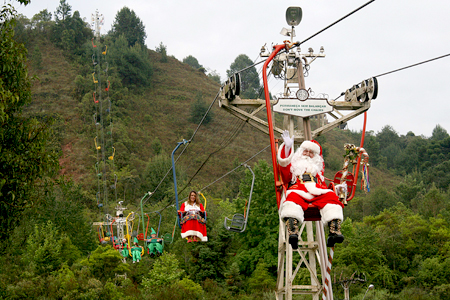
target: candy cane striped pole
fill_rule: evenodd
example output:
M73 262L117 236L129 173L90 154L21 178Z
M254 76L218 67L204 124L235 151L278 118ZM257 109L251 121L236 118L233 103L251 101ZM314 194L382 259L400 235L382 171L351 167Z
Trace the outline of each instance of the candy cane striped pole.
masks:
M323 291L323 295L322 299L324 300L331 299L332 295L331 288L332 290L331 281L331 272L332 262L334 254L334 247L331 247L330 249L330 253L329 253L325 277L325 285ZM330 298L326 297L328 296L328 289L330 289Z

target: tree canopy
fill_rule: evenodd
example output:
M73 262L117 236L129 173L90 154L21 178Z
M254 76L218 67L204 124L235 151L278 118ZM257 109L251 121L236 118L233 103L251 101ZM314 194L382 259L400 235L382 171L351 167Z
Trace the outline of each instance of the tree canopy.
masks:
M60 4L57 8L54 14L57 23L60 22L64 23L67 18L71 16L71 12L72 8L66 1L67 0L60 0Z
M25 209L33 205L38 201L35 184L39 181L42 183L48 175L54 174L57 168L56 154L48 150L48 142L50 133L51 118L45 116L42 122L34 117L22 117L23 107L31 102L31 81L26 63L27 51L23 44L17 42L14 38L14 11L5 6L0 13L0 58L0 65L3 66L0 70L0 121L0 147L1 151L0 160L0 238L4 239L16 225Z
M145 31L145 27L143 23L133 10L131 10L127 7L123 7L116 15L115 19L112 26L110 33L116 39L123 35L127 41L129 46L133 46L137 43L143 45L145 44L145 40L147 36Z
M183 63L185 63L189 65L195 69L198 69L203 68L203 67L194 56L190 55L183 59Z
M208 97L216 93L217 84L208 77L168 56L163 42L154 53L138 41L130 45L126 34L103 36L91 43L92 33L77 11L73 12L66 1L61 1L60 13L55 21L46 9L34 16L31 22L24 16L16 16L13 11L3 7L0 16L0 216L0 236L2 243L0 261L0 299L241 299L271 299L276 282L279 217L274 193L272 168L267 157L258 161L249 161L256 176L246 231L242 233L229 232L224 227L224 218L244 211L251 189L251 172L241 167L203 190L208 201L208 243L188 243L180 237L174 204L174 189L170 171L172 166L167 150L172 150L176 140L190 136L207 109ZM412 133L401 135L388 125L378 132L367 132L365 147L370 157L371 192L366 194L358 190L344 210L345 220L341 226L346 241L336 247L331 273L333 278L349 277L356 271L377 287L365 299L448 299L450 288L450 174L450 138L445 128L437 125L430 138ZM241 165L244 150L251 149L260 141L237 122L216 111L213 122L198 129L198 134L177 163L179 185L197 190L224 173L219 164L225 161L227 169ZM123 262L123 257L112 246L107 226L92 225L114 213L115 201L124 201L127 207L125 214L138 211L142 193L157 190L143 205L151 226L156 230L161 212L160 234L165 237L164 254L156 259L145 253L139 263ZM104 149L114 145L118 155L107 161L114 171L101 188L109 193L110 199L97 206L98 179L103 175L95 164L94 140L99 137L97 121L100 111L108 124ZM342 167L342 143L359 141L361 133L336 129L320 137L329 173ZM95 91L103 92L102 107L93 105L93 69L96 77L104 76ZM229 76L253 64L247 56L240 56L230 68ZM363 299L367 285L353 284L350 295L355 299ZM253 66L242 74L245 88L257 94L259 80L249 87L245 73L255 71ZM308 269L301 266L294 284L308 280ZM333 290L336 299L344 298L341 286L333 280ZM237 129L243 135L233 143L226 133ZM144 230L135 224L130 236ZM33 86L30 74L41 77ZM195 58L194 65L202 67Z
M250 68L240 73L241 77L241 98L245 98L254 99L259 97L261 87L257 70L254 66L252 68L253 63L248 56L244 54L240 54L234 61L230 66L230 68L227 72L227 76L229 77L238 72L250 66Z

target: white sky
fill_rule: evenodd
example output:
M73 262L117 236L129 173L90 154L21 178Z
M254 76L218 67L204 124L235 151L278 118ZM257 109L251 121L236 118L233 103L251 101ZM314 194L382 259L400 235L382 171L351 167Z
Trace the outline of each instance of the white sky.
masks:
M125 6L133 10L144 23L147 35L146 45L153 50L162 42L167 48L168 53L180 60L192 54L205 68L216 71L224 81L228 67L239 54L245 54L255 61L258 57L261 46L281 43L287 38L279 34L283 27L288 27L285 20L286 9L290 6L301 6L303 11L303 20L296 28L296 41L302 41L367 2L369 0L300 0L296 1L254 0L230 0L226 1L204 0L131 0L127 1L111 0L68 0L73 12L77 10L88 23L96 9L104 16L105 22L101 34L108 32L117 12ZM330 28L301 46L304 53L311 46L317 53L322 45L327 56L312 63L305 85L318 93L327 93L332 100L345 90L367 78L436 57L450 53L450 1L438 0L421 1L417 0L377 0L358 12ZM379 87L378 98L374 100L368 114L367 130L380 131L383 126L391 125L400 135L412 131L417 135L431 136L433 129L438 123L450 133L450 109L448 76L444 73L450 69L450 56L429 63L378 78ZM46 9L53 13L59 4L59 0L32 0L30 5L21 8L17 2L13 2L19 12L30 18L41 10ZM363 116L359 116L348 124L351 130L362 129ZM281 82L270 91L274 94L283 87Z

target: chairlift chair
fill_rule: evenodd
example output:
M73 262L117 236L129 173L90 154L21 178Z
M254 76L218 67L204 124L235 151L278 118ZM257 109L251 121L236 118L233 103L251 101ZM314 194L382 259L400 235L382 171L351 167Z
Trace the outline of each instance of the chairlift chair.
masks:
M156 235L158 239L160 239L162 240L157 242L162 245L162 251L164 250L165 238L166 237L159 237L160 228L161 224L162 216L160 212L159 211L155 211L150 213L157 213L159 216L159 221ZM147 250L148 255L149 253L149 249L147 248L149 243L152 243L152 238L149 239L147 234L149 225L149 216L146 212L145 215L147 215L148 220L147 222L147 226L145 232L144 240L145 244L145 247Z
M241 233L245 231L248 219L249 212L250 208L250 204L253 191L254 183L255 179L255 175L251 168L247 164L243 165L248 168L252 174L253 178L252 177L252 182L249 199L245 210L243 214L238 213L234 214L232 219L225 217L224 224L224 226L227 230L235 232L239 232Z

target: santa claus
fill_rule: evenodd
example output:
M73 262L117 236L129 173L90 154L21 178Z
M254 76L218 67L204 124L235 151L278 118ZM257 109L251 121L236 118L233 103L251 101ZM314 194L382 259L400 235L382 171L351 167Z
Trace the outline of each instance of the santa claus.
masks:
M304 212L310 204L316 206L320 211L322 222L329 225L329 234L327 242L327 247L333 247L335 243L343 243L344 237L340 231L343 218L343 205L334 191L327 188L324 176L324 163L320 144L316 141L312 140L303 142L295 152L293 150L294 137L290 138L288 130L282 134L283 142L278 150L277 158L283 182L289 184L282 200L280 207L280 216L286 223L289 235L289 242L294 250L298 248L298 225L304 221Z

